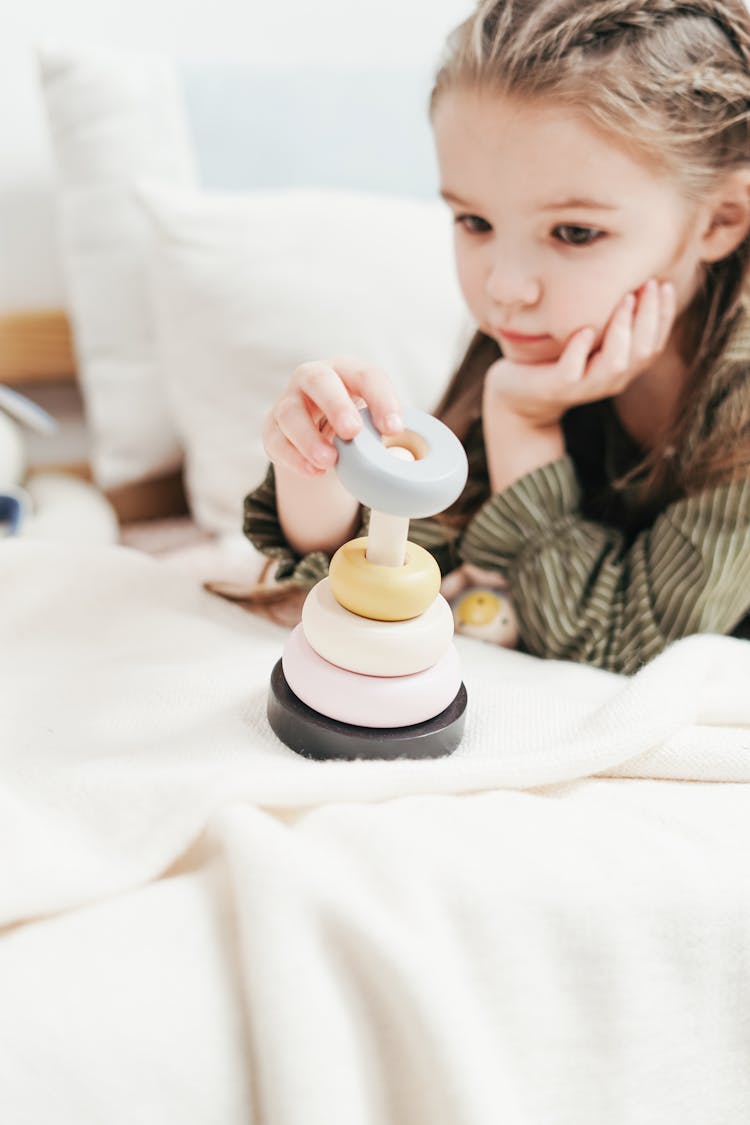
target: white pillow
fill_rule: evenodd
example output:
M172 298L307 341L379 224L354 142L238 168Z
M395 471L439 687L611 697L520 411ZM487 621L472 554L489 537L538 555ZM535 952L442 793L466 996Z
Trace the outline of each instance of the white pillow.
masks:
M176 432L168 411L158 363L152 312L148 299L145 256L147 227L129 195L135 175L152 175L175 185L193 186L196 178L181 89L173 62L157 55L129 55L98 48L45 47L39 49L42 85L59 172L61 255L85 407L92 438L92 465L97 484L108 489L172 469L182 460Z
M227 531L241 526L243 496L261 481L267 460L261 442L262 418L299 363L348 353L384 368L404 400L426 409L434 407L473 332L454 273L450 213L440 202L324 190L239 194L180 192L152 184L139 186L136 195L151 220L153 293L165 376L174 416L186 454L186 485L194 519L208 531Z

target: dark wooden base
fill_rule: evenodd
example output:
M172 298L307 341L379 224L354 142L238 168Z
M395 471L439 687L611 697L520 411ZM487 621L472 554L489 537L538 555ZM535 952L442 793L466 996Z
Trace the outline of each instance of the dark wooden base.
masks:
M282 742L295 752L313 759L362 759L435 758L449 755L457 748L463 734L468 694L463 683L452 703L440 714L425 722L399 728L369 728L339 722L320 714L305 704L293 693L286 680L280 659L274 667L271 678L267 706L269 724Z

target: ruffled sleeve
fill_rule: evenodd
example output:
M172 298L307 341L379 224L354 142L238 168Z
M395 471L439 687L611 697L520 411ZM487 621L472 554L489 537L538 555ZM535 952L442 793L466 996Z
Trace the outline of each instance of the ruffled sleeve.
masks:
M245 498L243 508L243 533L260 552L277 561L276 577L278 581L288 580L305 589L309 589L328 574L330 556L324 552L316 551L303 555L294 551L287 541L282 531L277 511L274 466L270 464L262 483Z

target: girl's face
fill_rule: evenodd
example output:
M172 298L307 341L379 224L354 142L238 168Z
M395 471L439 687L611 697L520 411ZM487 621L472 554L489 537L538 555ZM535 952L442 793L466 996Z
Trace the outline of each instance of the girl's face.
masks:
M571 334L585 326L596 328L598 341L619 300L628 292L636 292L650 277L675 283L678 313L688 305L701 278L696 204L689 202L667 178L593 128L582 116L567 108L513 100L492 94L457 90L444 93L435 107L433 122L444 197L454 211L458 276L465 299L480 328L499 342L507 358L524 363L550 362L558 358Z

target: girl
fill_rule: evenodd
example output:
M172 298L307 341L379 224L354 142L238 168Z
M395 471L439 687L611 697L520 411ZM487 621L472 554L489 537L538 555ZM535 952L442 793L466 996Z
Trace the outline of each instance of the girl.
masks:
M677 3L672 0L485 0L452 34L429 101L444 197L454 212L456 261L461 288L478 330L436 413L462 438L469 456L470 477L462 497L441 518L411 521L410 538L433 551L444 574L463 562L494 571L509 582L524 650L541 656L577 660L629 674L680 636L703 631L750 636L750 321L744 292L750 252L750 19L742 1ZM279 561L278 575L307 588L324 575L331 551L363 529L356 503L329 471L337 458L332 435L351 438L361 426L357 409L364 399L383 434L400 430L399 406L385 373L347 356L299 366L265 421L264 444L272 464L264 484L246 499L245 532L256 546Z

